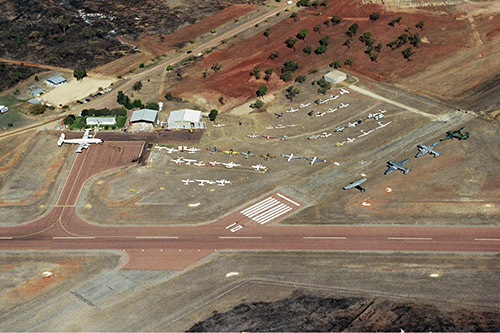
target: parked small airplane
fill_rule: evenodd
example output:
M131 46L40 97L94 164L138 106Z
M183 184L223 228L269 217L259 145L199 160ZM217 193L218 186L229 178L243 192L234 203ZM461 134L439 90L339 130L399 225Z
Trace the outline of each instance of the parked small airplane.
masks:
M287 140L288 138L288 136L286 135L284 135L278 138L281 140Z
M210 185L217 183L215 182L217 181L207 180L206 183Z
M450 131L446 132L446 137L443 138L438 141L444 141L448 139L453 139L455 138L459 140L467 140L469 137L469 132L467 132L464 134L461 133L462 130L466 128L465 127L464 125L463 127L459 129L454 131Z
M284 116L284 113L282 112L280 113L275 113L276 118L279 118Z
M334 100L338 98L340 96L338 95L334 95L336 96L330 95L330 100Z
M266 135L262 135L260 136L266 139L274 139L277 137L274 136Z
M319 102L319 104L325 104L330 100L328 99L324 100L320 99Z
M312 135L307 138L310 140L315 140L319 138L320 137L322 136L320 135Z
M177 157L179 158L173 160L171 161L177 164L181 164L184 163L184 159L183 161L182 157Z
M194 159L183 159L183 160L185 163L185 165L192 165L190 164L197 161Z
M387 163L389 167L384 173L385 174L391 173L391 172L395 170L399 170L403 171L404 174L406 174L411 171L411 169L402 167L404 166L402 165L404 164L410 159L406 159L399 162L388 161Z
M233 149L228 150L230 151L224 151L222 152L226 154L226 156L230 157L235 154L240 154L237 152L233 151Z
M264 160L268 161L267 160L274 158L276 158L276 156L272 155L269 153L265 154L260 155L260 158L261 156Z
M287 128L283 125L280 124L275 127L273 128L278 129L282 129Z
M293 154L293 153L291 154L281 154L281 156L286 158L287 160L287 162L289 162L293 159L301 159L301 157Z
M229 162L231 163L220 163L226 167L226 168L231 169L238 166L241 166L241 164L237 164L233 162Z
M168 154L172 154L174 152L178 152L178 149L172 148L164 147L167 151Z
M266 128L267 130L274 129L274 127L272 126L267 126Z
M356 122L350 123L349 121L348 126L349 127L354 127L358 125L358 122L354 121Z
M326 138L332 135L332 133L323 132L320 136L320 137L325 138Z
M298 126L298 124L291 124L286 126L290 127L288 128L293 128Z
M209 180L201 179L203 180L196 179L196 182L200 183L197 185L202 186L206 185L205 184L205 183L209 183Z
M216 123L218 124L213 125L213 127L217 127L218 128L223 127L226 125L224 124Z
M194 183L194 180L186 179L181 181L185 184L183 185L189 185L189 183Z
M247 137L252 138L256 138L259 136L255 134L257 133L253 132L251 135L247 135Z
M434 155L434 157L438 157L441 153L438 151L432 149L440 142L438 141L428 146L420 144L418 145L417 146L419 150L419 151L415 157L416 158L428 153Z
M341 142L336 142L336 146L338 147L342 147L346 142L347 141L343 141Z
M316 117L323 117L326 113L327 112L316 112Z
M256 155L252 153L250 152L252 151L248 151L247 153L240 152L240 155L243 155L246 159L250 157L255 157Z
M101 139L93 137L89 135L90 131L90 129L86 129L82 138L78 139L65 139L65 134L61 132L61 135L57 142L58 146L62 146L64 144L62 143L73 144L78 144L78 146L75 150L76 153L80 153L84 150L82 149L87 149L90 145L91 144L99 144L103 142Z
M183 149L189 153L197 153L195 152L200 151L200 149L192 147L188 148Z
M357 181L353 182L352 182L348 185L343 188L345 190L352 189L350 188L355 188L361 191L361 192L365 192L366 190L360 185L363 183L367 180L367 178L363 178Z
M378 129L388 126L391 122L392 124L392 121L391 121L389 122L388 122L384 124L383 124L380 122L378 122L379 126L375 128Z
M347 143L351 143L355 141L355 138L350 139L352 138L347 138Z
M225 179L221 179L223 180L216 180L216 182L218 185L219 186L225 186L227 184L231 184L231 182Z
M198 161L200 162L193 163L193 165L198 166L204 166L207 164L202 161Z
M340 103L338 107L339 108L345 108L349 106L349 104Z
M306 103L308 104L302 104L301 103L300 108L305 108L311 105L311 103Z
M217 166L215 165L220 165L221 163L222 162L212 161L214 162L209 162L209 164L213 167Z
M255 165L252 165L252 168L257 171L262 171L260 170L264 171L267 170L267 167L263 165L259 164Z
M337 111L337 108L333 109L329 108L326 112L327 113L333 113Z
M374 129L371 130L367 132L363 131L365 130L361 130L359 131L363 133L357 137L359 138L360 137L361 137L369 135L370 133L374 131Z
M315 162L327 162L325 161L327 160L316 157L304 157L305 160L311 161L310 164L313 165L314 165Z
M345 89L341 88L340 91L340 93L341 95L345 94L349 94L349 91Z
M297 110L299 109L294 109L292 106L290 109L285 112L292 113L299 111Z
M219 149L216 148L218 147L215 147L211 148L207 148L207 151L208 149L210 154L215 154L217 152L223 152Z

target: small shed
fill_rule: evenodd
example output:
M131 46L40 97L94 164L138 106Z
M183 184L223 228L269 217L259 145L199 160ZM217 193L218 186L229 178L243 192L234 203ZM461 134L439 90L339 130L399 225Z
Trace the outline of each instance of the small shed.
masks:
M114 117L87 117L86 120L86 124L89 125L115 125L116 123L116 118Z
M34 97L37 97L44 93L44 92L45 91L40 88L36 88L36 87L30 91L30 95Z
M331 83L336 84L346 80L347 76L346 73L344 73L338 70L333 70L324 75L325 80Z
M182 110L171 111L169 117L167 121L167 129L205 129L205 123L201 121L202 117L201 111L194 110L188 109L180 109Z
M158 111L149 109L142 109L133 112L131 117L129 121L131 124L136 123L142 122L149 123L156 125L158 122Z
M63 76L59 75L54 75L54 76L47 78L45 82L49 85L53 86L57 86L63 84L65 84L67 81Z

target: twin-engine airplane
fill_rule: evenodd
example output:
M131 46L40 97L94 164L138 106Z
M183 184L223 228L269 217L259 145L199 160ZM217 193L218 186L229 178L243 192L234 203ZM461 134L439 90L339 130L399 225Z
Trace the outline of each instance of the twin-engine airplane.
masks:
M406 174L411 171L411 169L402 167L404 166L402 165L404 164L410 159L406 159L399 162L388 161L387 163L389 167L384 173L385 174L391 173L392 171L399 170L403 171L404 174Z
M82 138L80 139L65 139L65 134L61 132L61 135L57 142L58 146L62 146L64 144L62 143L73 144L78 144L78 146L75 151L76 153L80 153L84 150L82 149L87 149L90 145L91 144L99 144L103 142L101 139L93 137L89 135L90 129L86 129Z
M420 157L425 154L429 153L434 155L434 157L438 157L441 153L438 151L432 149L440 142L438 141L428 146L421 144L417 145L419 151L415 157L417 158Z

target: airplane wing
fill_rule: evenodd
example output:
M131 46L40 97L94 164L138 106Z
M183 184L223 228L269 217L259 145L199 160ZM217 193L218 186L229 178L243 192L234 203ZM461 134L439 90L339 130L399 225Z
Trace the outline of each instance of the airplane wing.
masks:
M88 139L90 131L90 129L86 129L83 136L83 139Z
M397 163L398 164L401 166L410 160L408 159L404 159L406 160L403 160Z
M86 144L82 143L83 144L79 144L77 148L75 150L76 153L81 153L83 150L84 149L86 148Z
M397 169L391 166L384 172L384 175L388 174Z
M438 141L434 143L429 146L430 149L432 149L440 142Z
M427 153L427 150L423 149L422 149L416 154L415 158L416 158L420 157Z

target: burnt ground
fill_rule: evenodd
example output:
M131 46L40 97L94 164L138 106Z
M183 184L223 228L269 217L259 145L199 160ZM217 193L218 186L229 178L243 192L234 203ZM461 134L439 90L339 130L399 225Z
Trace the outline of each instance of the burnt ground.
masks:
M149 0L133 1L121 0L112 2L67 0L60 2L50 2L38 0L8 0L0 3L0 10L3 14L0 18L1 29L0 34L0 56L10 58L66 67L83 66L89 69L137 51L117 40L116 36L125 36L130 39L139 39L149 34L169 33L184 25L189 25L224 8L237 3L262 3L262 0L235 0L231 1L219 0L199 0L186 3L172 0L159 2Z
M469 311L464 310L448 311L440 309L433 305L410 302L403 303L379 298L357 298L329 297L325 298L307 294L297 290L289 297L273 302L261 302L243 303L224 313L214 312L211 317L192 326L188 331L195 332L234 331L266 331L270 332L295 331L309 332L314 331L391 331L395 332L400 330L409 331L492 331L499 328L498 313Z
M14 86L19 82L28 78L35 74L45 71L45 70L41 68L24 66L13 65L7 64L0 62L0 91L7 89Z

